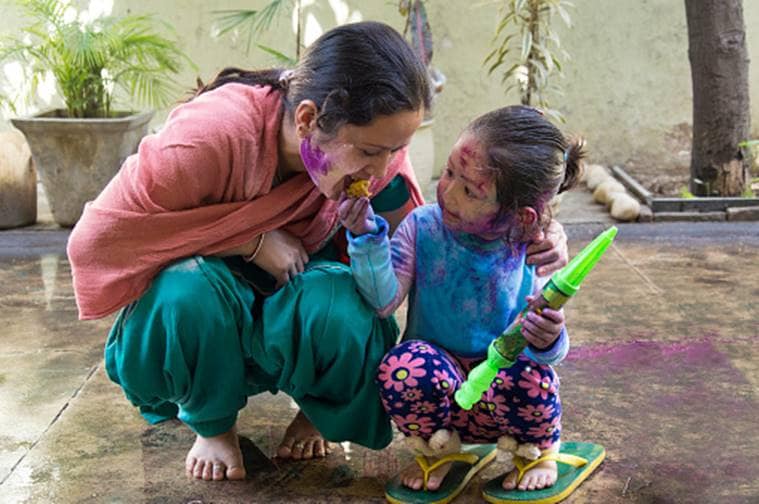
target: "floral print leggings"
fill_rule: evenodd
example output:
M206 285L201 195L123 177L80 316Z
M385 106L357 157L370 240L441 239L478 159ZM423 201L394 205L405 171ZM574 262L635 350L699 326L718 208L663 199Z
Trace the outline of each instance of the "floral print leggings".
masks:
M454 393L464 381L469 370L483 359L468 360L455 357L437 345L420 340L409 340L401 343L390 350L380 364L377 378L384 407L400 430L407 436L419 436L426 440L438 429L457 430L463 443L491 443L507 433L521 443L533 443L545 450L559 439L561 428L561 405L558 393L559 379L551 366L538 364L521 354L514 366L500 370L495 381L470 411L461 409L454 399Z

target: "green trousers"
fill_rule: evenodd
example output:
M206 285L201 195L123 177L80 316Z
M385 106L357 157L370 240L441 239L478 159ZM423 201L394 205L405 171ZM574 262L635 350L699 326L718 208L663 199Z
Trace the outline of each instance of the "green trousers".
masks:
M220 258L194 257L177 262L161 272L141 298L123 309L113 326L104 351L107 375L123 388L126 396L152 424L176 416L204 438L229 431L249 396L264 392L283 392L291 396L326 439L333 441L350 441L378 450L391 442L391 427L374 380L378 362L399 337L395 319L379 319L358 293L349 268L337 262L313 261L306 270L277 292L263 299Z

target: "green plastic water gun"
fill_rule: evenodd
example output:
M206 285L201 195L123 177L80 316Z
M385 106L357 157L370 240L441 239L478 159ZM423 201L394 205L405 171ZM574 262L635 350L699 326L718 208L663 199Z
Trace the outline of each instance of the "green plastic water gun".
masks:
M489 345L486 360L474 368L454 396L457 403L464 409L468 410L481 398L483 393L490 387L500 369L510 367L516 362L518 356L528 344L521 332L523 318L531 310L539 313L545 306L558 311L578 290L581 283L598 261L612 242L617 232L616 226L612 226L598 236L582 250L563 268L555 273L544 287L539 296L522 311L503 333Z

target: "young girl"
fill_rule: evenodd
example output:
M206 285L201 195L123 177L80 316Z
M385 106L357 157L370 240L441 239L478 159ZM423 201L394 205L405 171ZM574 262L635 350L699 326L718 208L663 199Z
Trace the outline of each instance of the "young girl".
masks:
M479 117L462 133L451 153L437 189L437 203L417 208L405 219L389 242L387 222L372 212L367 198L343 198L338 211L348 232L352 270L360 291L381 316L389 316L409 294L407 329L403 341L384 356L377 375L384 406L412 446L424 454L442 456L460 451L460 443L498 443L500 460L511 461L514 453L532 460L559 448L561 405L558 394L559 380L551 366L565 358L569 344L562 312L546 309L540 314L528 313L522 332L529 344L514 366L501 370L495 382L471 411L461 410L453 396L473 366L484 359L489 343L504 330L545 282L525 260L526 245L542 237L545 224L550 221L549 202L555 195L571 187L576 180L582 155L581 142L570 143L537 109L521 106L502 108ZM556 462L546 461L537 464L518 481L516 469L506 475L502 483L503 489L539 489L553 485L557 477ZM430 473L413 463L400 476L401 483L410 489L439 489L451 464L444 464Z

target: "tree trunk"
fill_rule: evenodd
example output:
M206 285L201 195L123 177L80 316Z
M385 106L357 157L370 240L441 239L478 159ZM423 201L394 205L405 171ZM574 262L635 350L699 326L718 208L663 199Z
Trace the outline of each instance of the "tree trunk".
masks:
M689 54L692 76L693 98L693 141L690 174L690 190L694 195L703 196L717 195L724 196L740 196L747 187L749 167L738 144L749 137L750 119L748 76L748 58L743 17L742 0L685 0L689 43Z

